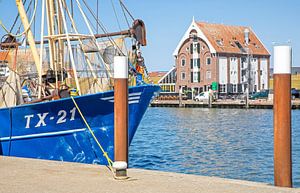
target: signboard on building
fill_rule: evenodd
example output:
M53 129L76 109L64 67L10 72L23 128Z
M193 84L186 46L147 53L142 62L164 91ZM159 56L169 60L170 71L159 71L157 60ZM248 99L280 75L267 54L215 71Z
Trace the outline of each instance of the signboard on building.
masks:
M218 82L212 82L211 86L213 91L218 91Z

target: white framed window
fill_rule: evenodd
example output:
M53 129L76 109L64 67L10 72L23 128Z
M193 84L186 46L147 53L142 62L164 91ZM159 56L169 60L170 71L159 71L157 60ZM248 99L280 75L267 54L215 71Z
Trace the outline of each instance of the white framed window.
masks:
M193 80L194 84L196 82L198 82L198 72L193 72Z
M185 72L181 72L181 80L185 80L185 76L186 78L185 73Z
M210 65L211 63L211 59L212 58L208 57L206 59L206 65Z
M198 53L199 55L200 51L200 43L196 42L194 42L191 46L193 50L193 53Z
M181 60L181 66L184 67L186 63L186 61L185 57L182 57Z
M200 58L193 58L193 68L200 68Z
M237 57L230 57L230 61L233 62L237 61Z
M211 71L206 71L206 79L211 79Z
M226 91L226 84L220 84L220 91L221 93L225 93Z
M237 84L234 84L232 85L233 93L237 93Z

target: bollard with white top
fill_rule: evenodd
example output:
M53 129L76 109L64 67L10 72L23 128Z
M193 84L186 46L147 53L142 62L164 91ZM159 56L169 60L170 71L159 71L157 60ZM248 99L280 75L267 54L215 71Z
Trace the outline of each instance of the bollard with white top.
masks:
M125 56L115 56L114 59L114 158L115 162L113 163L113 167L115 170L116 177L119 179L126 178L127 174L126 168L127 170L128 156L128 58Z
M292 54L292 50L291 46L275 46L274 49L274 182L275 186L288 187L292 187L292 168L291 145L291 72Z

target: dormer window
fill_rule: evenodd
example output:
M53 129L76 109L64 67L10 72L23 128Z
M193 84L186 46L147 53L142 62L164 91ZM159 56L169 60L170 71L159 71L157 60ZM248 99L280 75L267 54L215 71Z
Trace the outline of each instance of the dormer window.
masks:
M240 43L239 41L235 41L235 43L242 53L246 53L246 51Z
M223 46L223 42L220 40L216 40L216 42L219 46Z

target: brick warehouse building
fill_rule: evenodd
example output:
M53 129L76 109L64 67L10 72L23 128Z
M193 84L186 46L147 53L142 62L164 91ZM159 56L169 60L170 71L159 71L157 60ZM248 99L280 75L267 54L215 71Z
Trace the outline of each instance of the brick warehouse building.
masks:
M196 22L193 20L190 26L179 43L174 52L177 74L176 85L175 89L178 93L180 88L192 90L196 93L209 90L213 82L218 85L218 90L220 94L237 94L246 92L248 77L247 55L250 57L250 64L249 68L250 72L249 87L250 92L255 92L269 88L269 79L270 53L256 35L251 28L239 26L231 26L220 24L213 24L202 22ZM244 32L247 28L249 31L249 41L246 45Z

